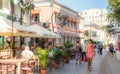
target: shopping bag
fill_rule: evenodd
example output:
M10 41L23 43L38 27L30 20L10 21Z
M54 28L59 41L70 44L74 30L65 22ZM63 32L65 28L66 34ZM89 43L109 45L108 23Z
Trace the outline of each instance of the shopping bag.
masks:
M84 62L87 62L88 60L88 58L86 56L84 59Z

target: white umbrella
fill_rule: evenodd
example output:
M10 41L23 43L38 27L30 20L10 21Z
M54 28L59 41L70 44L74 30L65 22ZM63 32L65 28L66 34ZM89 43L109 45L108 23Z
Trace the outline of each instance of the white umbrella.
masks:
M57 34L55 34L55 33L44 28L39 25L35 24L33 25L31 25L26 28L27 30L36 32L36 35L33 37L40 37L43 38L41 37L46 38L61 38L61 36Z
M12 28L11 21L5 18L1 17L0 18L0 36L11 36L12 30ZM19 23L18 22L14 22L13 32L13 36L30 36L34 35L34 31L33 33L29 33L32 32L25 29L26 27L19 25Z

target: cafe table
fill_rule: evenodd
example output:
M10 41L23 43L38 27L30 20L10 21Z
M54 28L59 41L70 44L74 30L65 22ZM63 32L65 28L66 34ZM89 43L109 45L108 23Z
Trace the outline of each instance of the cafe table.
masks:
M0 59L0 63L2 64L3 62L3 64L7 62L10 63L8 62L12 63L16 63L18 69L17 74L22 74L21 63L27 61L27 60L22 58L16 59L17 58L13 58L9 59Z

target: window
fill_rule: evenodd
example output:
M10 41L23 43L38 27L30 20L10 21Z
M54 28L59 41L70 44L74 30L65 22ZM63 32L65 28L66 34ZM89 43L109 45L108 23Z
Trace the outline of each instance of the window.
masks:
M89 36L89 34L88 30L85 30L85 36Z
M39 14L34 14L36 15L32 15L32 18L33 22L40 22L39 19Z
M92 31L92 36L96 37L97 35L95 31Z
M85 16L87 14L85 11Z
M98 12L95 13L98 14Z

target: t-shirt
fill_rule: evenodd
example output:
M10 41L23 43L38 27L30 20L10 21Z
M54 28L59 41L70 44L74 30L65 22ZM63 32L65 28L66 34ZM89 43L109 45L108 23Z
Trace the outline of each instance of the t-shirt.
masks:
M22 58L29 59L34 55L32 51L29 50L26 50L22 51L22 55L21 53L22 57Z
M80 46L76 46L76 51L77 53L81 53L82 52L82 48Z
M58 52L58 48L55 48L54 51L54 53Z
M82 44L82 49L85 53L86 51L86 44Z

